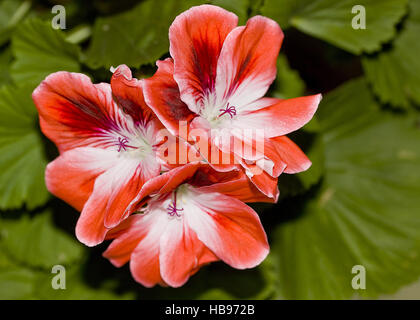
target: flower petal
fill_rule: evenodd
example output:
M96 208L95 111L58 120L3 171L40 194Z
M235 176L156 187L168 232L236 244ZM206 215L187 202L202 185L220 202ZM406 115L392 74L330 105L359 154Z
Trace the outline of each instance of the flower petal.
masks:
M196 233L199 239L219 258L233 267L238 269L251 268L256 266L264 260L269 251L266 235L256 212L239 200L217 193L203 193L196 190L191 190L190 198L183 205L185 218L188 224Z
M264 95L275 78L276 74L276 62L283 38L283 34L278 24L274 21L268 18L260 16L255 16L248 20L246 26L235 27L225 39L220 55L217 66L216 89L216 95L219 100L219 104L228 102L240 110L241 107L258 99Z
M282 136L270 139L269 140L268 144L273 146L282 162L286 164L285 173L292 174L301 172L307 170L311 166L311 162L308 158L298 146L291 140L285 136Z
M178 86L173 77L173 60L169 58L163 61L157 61L158 71L150 78L145 80L144 87L144 94L146 103L154 112L159 119L170 132L175 135L179 135L181 121L185 122L186 126L195 116L183 101L181 100Z
M119 109L113 100L110 86L104 83L98 84L92 84L89 78L83 74L64 72L58 72L50 75L35 89L32 96L39 113L40 119L40 125L44 134L56 144L61 152L77 147L88 146L98 146L104 148L114 144L114 140L108 141L112 132L118 132L129 120Z
M160 256L159 254L161 276L167 284L173 287L179 287L186 283L191 275L201 267L203 263L208 263L219 259L207 249L192 230L182 221L177 221L173 219L168 225L160 240Z
M108 233L107 238L112 238L114 239L108 248L102 255L111 261L115 266L119 267L130 261L130 269L133 276L136 281L147 287L152 287L158 283L165 284L160 276L159 257L159 246L160 238L166 228L167 220L165 216L150 214L135 214L126 219L117 227L113 229Z
M143 285L147 287L152 287L157 284L163 284L165 283L161 276L160 269L159 251L160 249L160 239L167 227L169 220L166 213L162 214L156 214L155 212L151 213L145 214L143 219L146 221L142 222L147 225L148 230L146 235L132 253L130 264L130 270L135 280Z
M268 202L272 203L273 199L268 197L255 187L253 183L248 178L243 170L233 171L228 173L220 172L215 172L210 170L206 170L206 179L213 180L212 184L202 186L198 186L197 190L204 193L208 193L217 192L240 200L244 202ZM197 177L196 180L190 183L194 186L193 182L197 182Z
M78 148L65 152L47 166L45 176L46 184L49 191L57 197L65 201L78 210L81 211L92 192L94 185L95 179L104 172L114 166L117 160L115 152L96 148Z
M95 182L92 194L84 206L76 226L76 237L83 243L89 246L97 245L103 241L109 228L113 227L123 219L127 217L131 212L127 210L130 204L136 196L143 183L152 176L157 176L159 173L159 165L139 163L138 161L120 160L117 164L98 177Z
M257 163L251 164L242 163L242 165L245 169L248 176L251 181L257 189L275 202L277 202L279 195L278 182L278 178L273 176L267 172L262 169ZM286 163L278 163L275 165L280 167L278 168L280 169L272 168L280 171L280 173L284 171L286 167Z
M135 280L146 287L152 287L158 283L165 284L160 275L159 258L159 245L160 239L166 228L168 221L167 217L162 215L148 214L136 214L129 217L125 220L117 227L108 232L107 238L114 239L107 249L102 255L111 261L111 263L118 267L122 266L130 260L130 270Z
M153 178L146 182L138 193L135 198L127 209L127 211L135 211L140 209L143 204L143 200L150 195L158 194L162 194L171 192L184 182L193 176L197 170L201 165L200 163L197 162L193 163L189 163L185 165L177 167L167 172Z
M131 255L141 240L146 236L149 226L147 223L143 223L144 216L138 214L134 214L123 221L118 226L107 233L107 239L114 239L103 254L105 258L109 259L112 264L117 267L121 267L131 259Z
M111 86L114 99L121 109L132 117L135 122L148 122L150 119L155 117L152 111L147 105L144 99L143 90L143 80L138 80L132 77L131 70L125 65L120 65L114 70L111 80Z
M144 285L149 287L158 283L178 287L182 285L203 265L218 259L196 236L181 219L174 219L167 214L166 209L171 199L169 194L162 198L156 198L150 203L148 212L144 214L135 214L129 217L107 234L107 238L114 239L103 255L111 261L115 266L121 266L131 259L130 268L136 280Z
M126 171L120 164L115 170L119 173L113 174L115 180L107 182L116 184L108 201L104 223L107 228L115 227L121 220L128 216L131 212L129 209L131 204L135 199L139 191L147 181L149 181L160 174L160 166L151 155L136 166L136 162L126 166ZM125 171L126 176L123 175Z
M256 110L243 113L236 118L234 123L234 127L242 130L251 128L256 129L264 129L265 138L270 138L284 135L299 129L311 120L321 100L322 96L320 94L316 95L308 96L284 100L277 99L277 102L267 107Z
M218 58L225 39L229 33L236 27L238 19L236 15L221 8L216 6L206 5L201 5L190 9L179 15L174 21L169 29L170 53L175 62L175 70L174 77L179 86L182 100L187 104L192 111L198 112L196 106L199 101L206 98L207 95L214 90Z

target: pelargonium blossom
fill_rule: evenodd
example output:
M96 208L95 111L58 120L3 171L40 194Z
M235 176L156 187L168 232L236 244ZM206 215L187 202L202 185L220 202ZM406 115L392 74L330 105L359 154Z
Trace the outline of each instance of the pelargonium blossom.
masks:
M232 153L240 166L244 167L253 183L268 196L275 199L277 195L277 177L282 173L296 173L308 169L311 163L301 150L285 135L300 128L310 120L315 112L322 96L316 95L285 100L263 97L276 76L276 61L284 35L277 23L265 17L259 16L251 17L245 26L237 26L238 20L236 15L221 8L210 5L202 5L190 9L179 15L172 24L169 31L170 49L171 58L157 62L158 70L154 76L145 81L144 90L145 100L165 126L175 135L179 135L179 122L186 122L189 129L201 129L208 133L210 144L219 148L221 152ZM242 145L251 143L244 138L243 132L250 129L263 132L264 152L257 152L253 155L246 154ZM237 140L244 143L238 147L231 143L223 144L227 134L228 139ZM260 168L262 172L258 174L253 173L255 168ZM209 164L218 169L210 159Z
M302 151L285 135L300 128L311 119L321 99L320 95L284 100L263 97L276 75L276 61L283 37L280 27L272 20L259 16L251 18L245 26L237 26L237 16L216 6L204 5L185 11L174 20L169 32L171 57L157 62L158 70L152 78L141 80L134 79L128 66L122 65L114 69L110 84L93 84L87 76L78 73L58 72L47 77L33 92L33 99L37 107L42 131L58 148L60 155L46 167L46 182L48 190L81 212L76 227L77 239L89 246L97 245L106 239L113 241L103 255L117 267L129 262L132 274L136 281L148 287L158 284L179 287L204 265L219 259L237 269L256 267L269 252L267 238L258 216L245 202L276 202L278 197L277 177L282 173L296 173L307 169L311 163ZM240 133L249 129L264 133L249 139ZM187 135L197 130L209 134L203 139ZM264 148L260 149L253 144L262 140ZM252 154L245 152L245 145L251 146ZM216 154L203 152L214 147ZM228 164L217 161L227 156ZM161 149L170 145L168 155ZM180 128L186 123L187 134ZM182 157L186 162L176 161Z
M93 85L88 77L79 73L58 72L50 75L33 91L33 99L38 109L41 129L45 135L57 145L61 155L48 165L46 171L46 184L49 191L65 201L81 212L76 228L76 235L80 241L89 246L95 245L103 241L108 230L116 226L131 213L127 209L138 193L144 183L169 168L159 156L158 149L163 140L159 133L164 127L143 101L142 81L132 78L131 71L125 66L121 66L112 74L111 85L103 83Z
M174 169L145 184L140 199L148 198L139 202L137 213L132 215L108 233L107 238L114 239L104 254L115 266L119 267L130 261L130 269L134 279L148 288L158 284L176 287L182 286L188 279L204 265L217 260L222 260L234 268L242 269L254 267L263 261L269 251L267 239L257 213L243 202L272 201L257 190L249 181L242 171L226 173L216 172L207 165L196 163L190 163L184 166Z

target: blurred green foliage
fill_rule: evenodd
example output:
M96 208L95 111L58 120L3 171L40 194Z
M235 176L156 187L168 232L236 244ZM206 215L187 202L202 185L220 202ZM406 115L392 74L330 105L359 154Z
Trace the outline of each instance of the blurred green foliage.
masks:
M343 299L359 296L372 298L391 293L420 278L420 64L419 60L420 2L416 0L231 0L146 0L40 1L0 0L0 299L150 299L159 298L218 299L279 299L284 298ZM109 68L124 63L130 66L138 78L153 75L155 60L168 56L168 28L176 15L192 6L203 3L213 3L235 12L243 25L250 16L261 14L274 18L285 31L285 44L278 61L278 76L268 94L284 99L319 92L325 95L315 119L290 137L306 150L313 163L311 170L295 176L283 175L279 181L281 200L277 205L252 205L260 214L272 247L269 257L257 268L245 271L235 270L221 263L215 263L202 269L182 288L144 288L133 281L127 267L116 269L100 255L107 244L92 249L80 245L75 238L74 229L78 213L46 192L43 175L46 164L57 155L56 148L40 133L36 110L31 99L31 92L47 74L61 70L82 72L91 76L95 82L110 81ZM351 267L363 264L367 270L367 289L356 292L351 286ZM51 7L56 4L63 4L67 13L67 30L53 30ZM67 271L66 290L53 290L51 267L58 264L65 266ZM366 30L356 30L351 27L353 5L365 5L367 18Z

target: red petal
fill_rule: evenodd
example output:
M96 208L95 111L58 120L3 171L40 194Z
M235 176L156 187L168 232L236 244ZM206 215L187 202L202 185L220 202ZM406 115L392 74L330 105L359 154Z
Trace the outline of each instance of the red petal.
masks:
M184 210L191 210L193 214L184 214L188 224L196 233L199 239L219 258L233 267L240 269L255 267L264 260L269 251L266 235L257 214L249 207L239 200L217 193L203 193L196 191L192 191L192 197L187 201L192 203L184 205Z
M147 105L151 108L159 119L170 132L175 135L179 135L180 125L180 121L184 121L185 125L193 119L195 115L190 111L185 103L181 100L178 86L173 77L173 60L169 58L165 60L156 62L158 69L155 75L145 81L144 86L144 94Z
M286 173L292 174L301 172L307 170L311 166L311 162L308 158L298 146L291 140L287 136L283 136L270 139L268 143L272 145L281 161L287 165L284 171Z
M130 265L130 270L132 275L135 280L144 286L149 288L154 286L157 284L165 284L160 274L159 257L159 241L155 242L157 239L146 238L143 242L142 245L137 248L131 258Z
M146 182L143 186L140 191L127 209L129 211L134 211L140 209L143 199L152 194L161 194L168 193L172 191L187 180L193 176L197 170L201 165L200 163L190 163L183 166L180 166L160 175L153 178Z
M258 190L270 198L275 202L277 202L279 196L278 183L278 179L272 176L265 171L263 171L259 168L254 168L257 166L254 164L250 164L242 163L243 167L249 172L253 172L256 174L250 174L249 178ZM277 164L283 166L279 169L282 173L287 165L283 163Z
M237 24L238 19L236 15L219 7L208 5L201 5L190 9L179 15L172 24L169 30L170 48L170 53L175 62L175 78L180 88L182 100L193 110L197 102L214 90L217 65L218 58L225 39L229 33Z
M236 27L227 37L223 45L218 62L217 68L216 87L216 95L219 99L223 98L235 107L241 107L263 96L275 78L276 74L276 62L283 38L283 34L280 28L276 22L265 17L259 16L255 16L248 20L246 26Z
M235 122L235 127L242 129L254 128L259 129L263 128L266 139L267 138L275 137L284 135L299 129L311 120L321 100L322 96L320 94L284 100L277 100L277 102L270 106L253 111L247 112L239 116Z
M131 70L125 65L120 65L114 72L111 81L112 92L114 99L124 112L128 113L136 122L146 122L150 120L150 118L154 118L154 114L145 102L143 92L143 80L138 80L132 77Z
M82 74L63 72L58 72L48 76L35 90L32 96L39 112L41 128L44 134L56 144L61 152L74 148L84 146L99 146L104 147L115 144L114 138L110 140L109 133L111 131L118 132L128 119L121 112L113 100L110 86L104 83L98 84L92 84L89 78Z
M48 164L46 171L46 184L49 191L57 197L68 203L78 210L81 211L92 192L94 185L95 179L105 171L115 165L117 159L111 151L94 148L78 148L65 152L52 162Z
M131 256L130 266L130 270L135 280L143 285L147 287L152 287L159 283L164 283L160 273L160 266L159 255L160 239L166 228L169 221L166 214L161 215L150 212L143 216L143 223L147 229L147 233L133 252Z
M115 266L121 266L131 259L130 268L135 279L144 285L150 287L158 283L178 287L182 285L203 265L218 259L197 237L182 221L170 219L165 210L169 198L152 202L147 213L132 215L107 234L107 238L115 239L103 255L111 261Z
M169 285L173 287L179 287L185 284L191 275L197 271L203 264L218 260L218 258L208 250L198 238L194 232L190 230L186 224L180 221L172 221L167 227L160 240L160 253L159 257L160 263L160 270L163 280Z
M126 219L117 227L113 229L108 233L107 238L114 238L113 242L103 254L103 256L109 259L117 267L121 266L130 260L130 269L133 276L136 281L147 287L151 287L158 283L164 283L160 275L159 262L159 248L160 238L166 227L167 219L159 219L159 215L149 214L135 214Z
M116 184L108 201L104 223L107 228L115 227L118 223L132 213L129 209L130 206L145 183L160 175L160 165L151 158L144 160L141 164L136 167L134 171L127 171L127 176L123 176L124 172L120 165L118 169L118 177L113 181L107 182Z
M205 170L199 170L196 175L197 176L201 172L206 175L205 180L213 180L211 184L202 186L198 186L197 190L204 193L217 192L240 200L244 202L273 202L273 199L268 197L256 188L252 182L248 178L243 170L237 171L233 171L228 173L220 172L216 172L212 170L207 170L203 172ZM197 185L197 177L195 177L195 182Z
M143 215L135 214L122 221L119 226L107 232L107 239L115 238L103 254L105 258L109 259L112 264L117 267L120 267L129 261L132 253L139 243L145 236L147 233L148 225L142 223Z
M76 237L83 243L89 246L97 245L103 241L109 228L113 227L126 217L130 212L128 208L146 179L159 174L159 166L150 165L146 170L144 165L140 165L137 161L120 160L120 162L97 178L94 187L92 194L84 206L76 227Z

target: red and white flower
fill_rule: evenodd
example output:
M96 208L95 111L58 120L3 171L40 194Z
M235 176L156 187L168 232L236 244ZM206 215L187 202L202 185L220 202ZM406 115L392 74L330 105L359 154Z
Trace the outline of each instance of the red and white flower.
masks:
M158 156L157 150L162 142L158 132L164 127L147 106L144 101L141 81L132 78L130 70L125 66L121 66L114 72L110 85L105 83L93 84L87 76L75 73L59 72L50 75L34 90L33 99L39 112L40 125L44 134L57 145L61 155L48 165L46 171L46 183L50 192L70 204L82 213L76 227L76 234L79 240L90 247L103 241L108 230L116 226L131 213L127 209L145 182L158 175L165 169L165 165Z
M209 166L191 163L182 167L176 168L145 184L141 198L147 197L147 206L143 207L143 201L139 202L137 209L140 213L132 215L109 233L107 238L114 239L104 254L115 266L120 267L129 261L131 272L135 280L147 287L151 287L157 284L181 287L200 267L213 261L222 260L233 267L241 269L254 267L263 261L269 251L266 235L256 212L243 202L271 201L253 186L242 172L221 173L215 172Z
M47 77L33 92L33 98L39 113L40 125L44 134L57 145L60 155L46 167L46 183L49 191L82 212L75 228L78 239L89 247L108 239L114 240L103 254L117 267L129 262L134 279L148 288L157 284L181 287L201 266L219 259L237 269L252 268L263 261L269 250L267 238L257 214L244 202L275 202L278 197L277 177L282 173L296 173L307 169L311 163L302 151L285 135L300 128L311 119L321 99L321 94L286 100L263 97L276 75L276 60L283 38L282 30L273 20L259 16L251 18L245 26L237 26L237 16L213 5L194 7L178 16L169 30L171 58L157 62L158 70L154 76L145 80L134 79L128 66L121 65L114 72L110 84L93 84L87 76L75 73L57 72ZM188 134L197 130L206 133L205 138L192 139ZM250 130L258 133L250 137L243 134ZM169 158L162 146L176 146L168 149ZM229 163L221 163L219 159L228 157ZM255 145L262 141L264 149Z
M295 173L306 170L312 164L299 148L285 135L300 128L310 120L315 112L322 96L316 95L286 100L263 97L276 76L276 61L284 35L277 23L270 19L260 16L251 17L245 26L237 26L238 19L236 15L218 7L209 5L202 5L188 10L177 17L171 26L169 32L171 58L158 62L158 72L151 78L146 80L144 87L145 100L165 126L174 134L179 135L179 122L187 122L189 129L201 129L209 133L210 143L226 153L233 153L238 163L244 167L254 184L269 197L276 198L276 179L282 172ZM246 154L243 147L237 147L231 140L254 146L258 139L263 139L264 147L263 153L257 151L252 157ZM247 130L263 132L263 138L256 136L255 141L246 141L243 134ZM263 173L256 175L252 174L254 168L260 168ZM226 138L228 132L229 144L223 144Z

